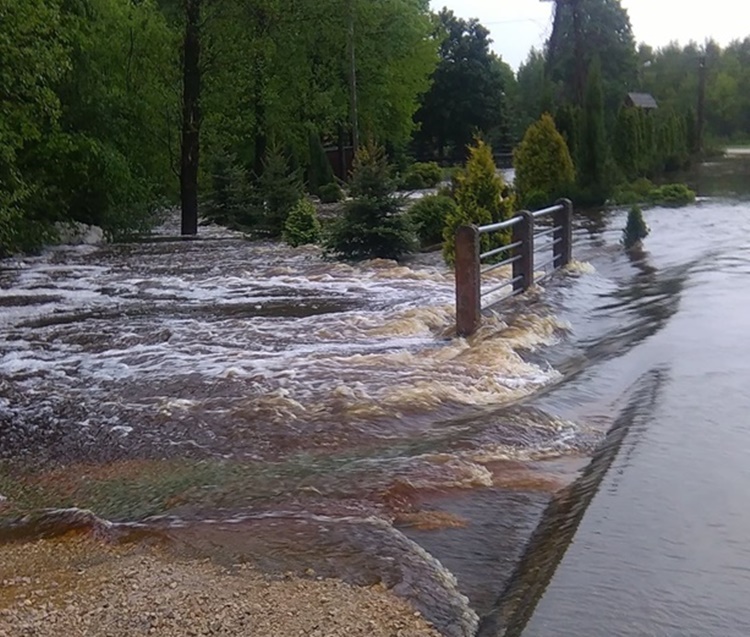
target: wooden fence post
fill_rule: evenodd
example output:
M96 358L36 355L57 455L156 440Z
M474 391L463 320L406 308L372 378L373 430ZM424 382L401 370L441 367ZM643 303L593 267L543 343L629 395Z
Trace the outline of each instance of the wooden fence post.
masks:
M478 228L472 225L458 227L455 237L455 273L456 295L456 328L458 336L468 336L474 333L481 323L481 312L480 245Z
M520 222L513 226L512 239L512 243L522 242L521 244L512 250L513 256L522 256L519 260L513 262L513 278L515 279L520 276L521 278L513 283L513 291L524 291L528 289L533 285L534 269L534 218L531 212L525 210L518 213L521 218Z
M553 238L556 242L553 246L553 268L557 269L568 265L572 259L572 223L573 211L572 202L568 199L560 199L556 203L563 206L561 210L559 210L554 213L553 221L555 226L561 226L560 230L553 233Z

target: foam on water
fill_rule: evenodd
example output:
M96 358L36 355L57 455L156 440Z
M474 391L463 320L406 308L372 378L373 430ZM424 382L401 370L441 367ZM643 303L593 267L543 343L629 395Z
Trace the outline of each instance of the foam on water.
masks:
M495 405L523 397L556 377L555 371L526 362L520 353L554 340L564 327L548 316L528 314L509 319L494 315L471 340L453 338L453 275L443 265L403 265L380 259L356 265L325 262L309 247L293 249L275 244L242 241L232 232L212 231L210 241L57 248L37 257L14 261L0 276L0 379L16 387L16 394L47 396L47 408L64 403L82 407L95 428L105 423L119 433L146 431L152 443L158 436L152 425L167 417L180 417L188 427L210 428L217 418L223 419L221 429L244 429L256 420L265 426L312 423L362 422L438 412L457 406ZM28 399L7 409L23 410L27 421L35 405ZM374 426L379 435L386 435L387 427Z

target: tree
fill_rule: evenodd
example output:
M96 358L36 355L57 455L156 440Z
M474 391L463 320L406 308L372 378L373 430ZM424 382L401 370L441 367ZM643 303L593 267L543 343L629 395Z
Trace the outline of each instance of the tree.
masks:
M631 181L642 175L641 168L644 163L642 156L644 148L642 137L642 113L634 107L623 106L618 113L613 140L613 149L614 157L620 169L626 178Z
M443 255L446 262L452 266L455 259L455 232L460 225L469 224L483 225L506 220L512 214L514 202L510 196L504 198L505 186L502 177L498 174L493 159L491 147L478 138L474 145L469 148L469 156L465 168L458 173L455 179L454 197L457 204L456 210L448 213L443 234L444 242ZM482 249L504 245L510 237L509 232L499 232L482 236Z
M456 17L452 11L444 9L437 15L444 38L440 47L440 60L432 76L432 84L422 98L421 105L415 116L419 128L415 135L416 146L421 154L442 158L449 154L464 156L464 150L477 132L489 133L508 126L509 121L505 93L509 75L501 62L490 50L489 31L475 19L467 21Z
M584 100L580 140L578 147L578 182L582 192L578 195L593 203L603 203L609 194L612 184L611 166L604 120L604 106L601 79L601 68L598 57L594 59L589 69Z
M551 203L556 199L569 193L575 177L573 163L565 141L557 130L553 118L548 114L544 114L540 119L529 127L521 143L514 152L515 186L520 206L533 208Z
M519 106L518 123L520 130L520 138L531 124L539 119L543 113L552 110L552 85L546 75L544 53L532 47L526 60L520 65L517 75L518 102Z
M59 113L59 100L52 87L69 66L70 62L61 36L59 5L41 0L5 0L2 9L2 36L0 40L0 58L3 62L3 69L0 73L0 257L20 249L33 247L35 233L28 234L35 221L24 206L36 185L28 179L23 166L23 156L34 149L42 139L46 128L55 124Z
M548 42L548 53L552 56L548 61L549 77L557 86L558 94L566 101L580 104L580 97L576 93L578 67L588 69L596 57L600 57L603 97L606 113L615 114L627 91L632 89L637 80L637 59L634 36L627 11L621 6L620 0L580 0L576 3L558 2L555 29ZM581 50L579 59L576 53L577 37ZM553 41L555 50L549 49Z
M326 253L342 259L360 260L370 258L382 258L397 259L413 250L415 239L408 217L401 213L402 202L395 194L395 183L383 148L370 141L360 148L355 158L350 191L354 199L346 204L344 216L335 223L325 244Z

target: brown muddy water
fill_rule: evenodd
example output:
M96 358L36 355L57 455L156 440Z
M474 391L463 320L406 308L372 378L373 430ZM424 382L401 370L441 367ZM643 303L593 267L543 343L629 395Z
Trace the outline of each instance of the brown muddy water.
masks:
M447 635L617 635L748 634L744 595L750 584L742 509L747 362L743 336L750 212L740 200L710 197L687 209L646 211L652 232L642 252L626 255L618 245L625 212L580 217L575 234L576 267L490 317L479 334L468 340L453 338L453 276L429 254L403 266L380 260L353 266L324 262L313 249L254 243L216 229L205 229L201 240L53 249L42 256L0 263L0 495L5 537L56 532L69 513L47 513L43 523L18 522L27 511L86 507L130 537L164 537L181 551L252 562L267 570L334 575L366 585L380 580L411 601Z

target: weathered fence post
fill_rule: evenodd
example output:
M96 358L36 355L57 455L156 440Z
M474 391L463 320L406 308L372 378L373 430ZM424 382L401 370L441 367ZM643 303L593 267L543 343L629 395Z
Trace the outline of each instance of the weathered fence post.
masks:
M553 217L554 227L560 226L560 230L554 231L553 236L553 268L555 269L563 267L569 264L572 259L572 223L573 211L572 202L568 199L561 199L555 202L563 208L555 212Z
M512 252L512 256L520 256L521 258L513 262L513 278L522 277L518 280L514 281L513 286L514 291L520 290L525 291L533 285L534 267L534 218L531 212L525 210L520 212L516 215L521 217L521 221L513 226L512 239L512 243L516 243L520 242L520 245L514 248Z
M455 272L456 294L456 327L458 336L469 336L479 327L481 320L481 304L480 245L478 228L472 225L458 227L455 237Z

